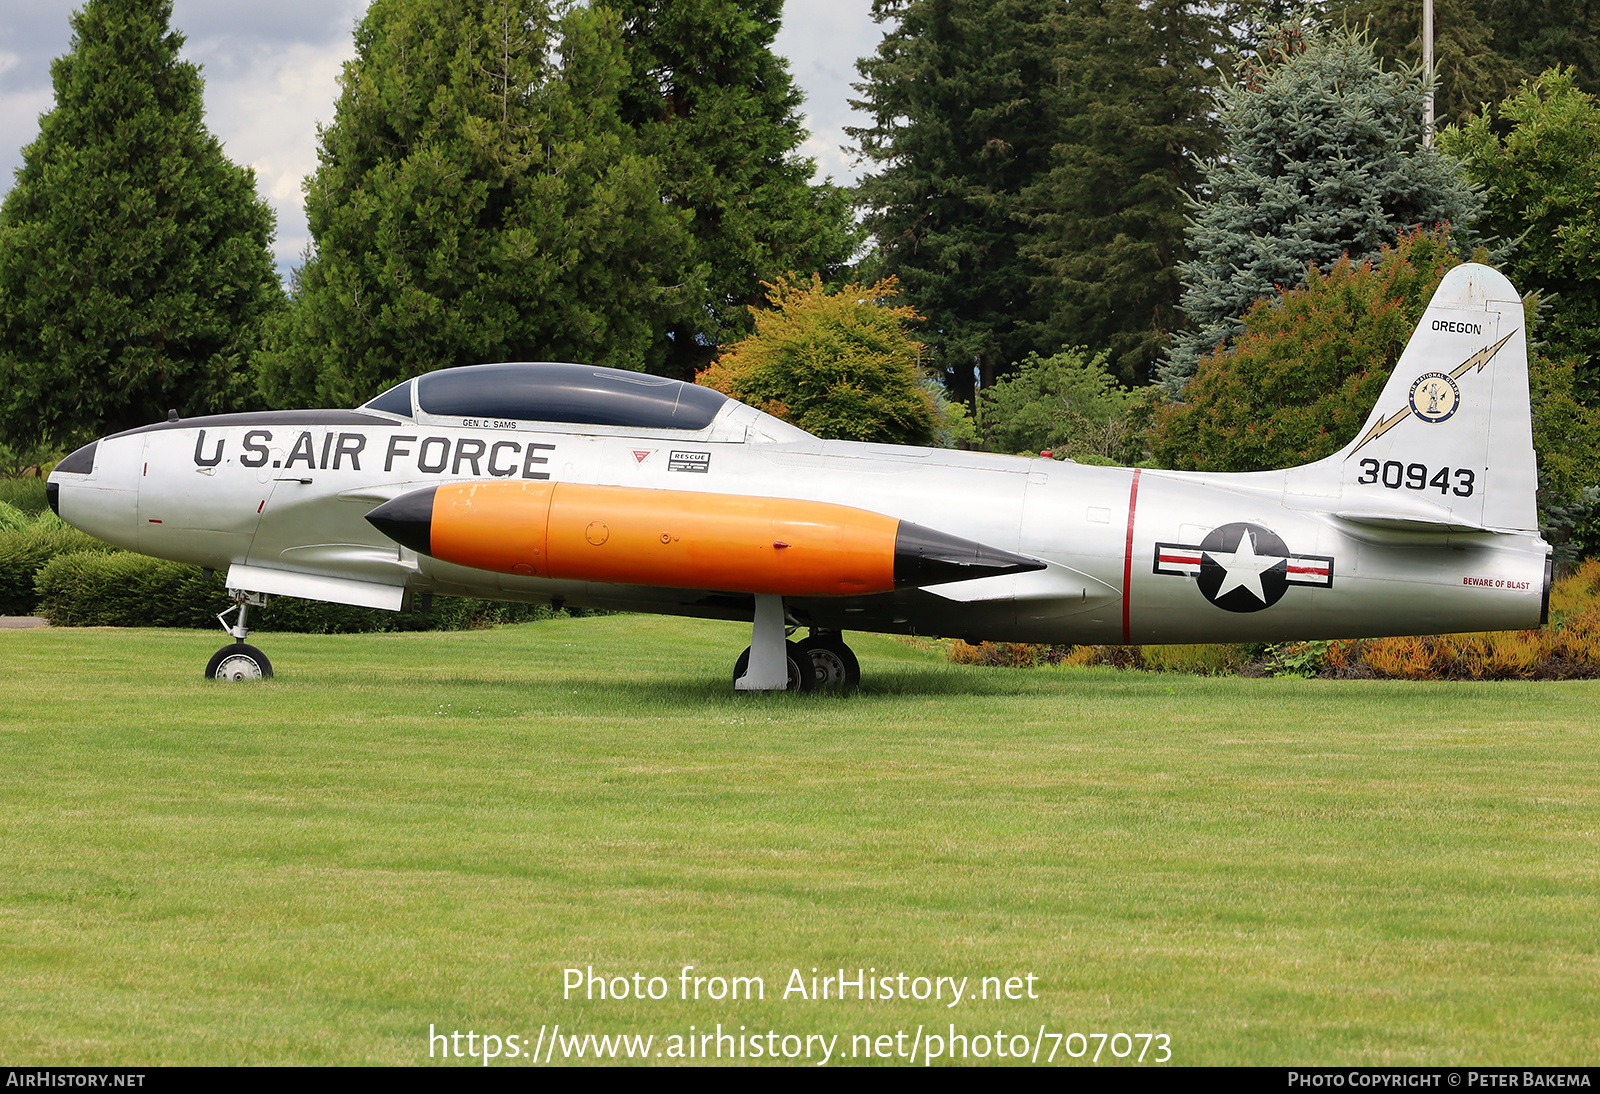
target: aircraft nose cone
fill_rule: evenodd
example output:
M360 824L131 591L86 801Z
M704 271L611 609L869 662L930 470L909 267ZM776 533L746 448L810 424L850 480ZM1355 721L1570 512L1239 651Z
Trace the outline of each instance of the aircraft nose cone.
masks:
M990 547L909 522L901 521L896 538L894 564L894 584L898 587L935 585L1045 569L1045 562Z
M93 472L96 455L100 442L97 440L79 448L60 461L56 466L46 487L47 501L56 516L60 517L60 492L61 480L57 479L58 474L87 476Z
M367 514L366 519L383 534L404 546L422 554L431 555L431 533L436 487L430 487L403 495L379 506Z

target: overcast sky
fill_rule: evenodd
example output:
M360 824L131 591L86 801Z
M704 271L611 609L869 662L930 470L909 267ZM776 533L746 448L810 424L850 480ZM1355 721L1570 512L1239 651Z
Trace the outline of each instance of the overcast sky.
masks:
M278 211L275 251L282 273L297 262L308 240L301 202L301 181L316 165L316 125L331 121L341 65L353 56L352 29L368 5L362 0L174 0L173 27L186 35L185 58L202 65L208 128L221 139L231 159L255 168L258 190ZM802 151L818 162L819 174L850 182L859 173L839 147L848 141L843 127L860 123L847 106L856 58L873 53L881 33L870 17L870 0L788 0L776 51L790 60L791 70L806 97L807 128L812 132ZM38 135L38 116L53 106L49 62L68 51L71 38L69 16L84 0L0 0L0 193L10 190L23 148Z

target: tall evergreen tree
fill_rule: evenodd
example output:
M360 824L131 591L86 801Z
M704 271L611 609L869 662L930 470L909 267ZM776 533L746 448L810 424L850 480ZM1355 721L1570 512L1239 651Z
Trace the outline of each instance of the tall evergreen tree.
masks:
M1181 391L1201 356L1244 329L1240 318L1254 301L1304 282L1309 263L1326 267L1347 253L1354 261L1374 257L1408 227L1451 222L1455 242L1468 247L1483 203L1460 175L1456 161L1422 144L1422 85L1419 73L1384 71L1368 43L1350 30L1323 31L1286 23L1222 97L1226 156L1205 169L1206 182L1187 237L1196 258L1184 263L1182 308L1196 327L1179 336L1159 374L1169 391Z
M346 65L334 122L322 132L318 171L307 180L307 215L315 247L299 272L292 306L262 369L262 387L277 404L360 401L398 379L427 370L490 360L568 359L632 369L660 363L665 330L700 298L683 214L661 203L659 170L621 116L620 95L628 79L619 19L604 8L576 8L557 21L545 0L375 0L356 32L357 57Z
M1499 103L1530 75L1503 47L1508 45L1505 29L1490 19L1484 0L1435 0L1434 78L1434 115L1439 126L1478 110L1483 103ZM1365 33L1378 57L1394 70L1417 68L1422 62L1421 5L1413 0L1336 0L1328 8L1329 19Z
M805 136L798 114L801 99L784 62L770 47L779 28L782 0L603 0L621 16L630 72L621 94L623 117L641 136L643 149L661 163L663 200L692 214L693 260L704 266L708 293L703 307L685 313L671 331L665 370L685 378L709 362L719 344L737 341L752 328L749 308L766 304L762 286L789 271L838 276L859 239L845 192L829 182L813 187L814 162L795 153Z
M1043 92L1053 81L1052 18L1062 0L873 0L874 19L889 26L874 56L859 61L861 99L852 104L869 114L871 125L848 130L877 169L861 180L856 196L878 247L884 273L898 277L912 303L929 320L923 334L953 396L971 401L975 370L986 386L1000 369L1036 348L1046 311L1034 291L1034 270L1019 217L1023 193L1049 172L1054 140Z
M1498 106L1525 81L1554 66L1570 68L1574 86L1581 91L1600 95L1600 0L1435 0L1435 114L1441 123L1462 121L1468 113L1478 113L1482 105ZM1328 0L1324 8L1332 20L1367 31L1378 56L1396 68L1421 65L1421 9L1416 0Z
M1494 30L1494 49L1531 77L1557 66L1570 68L1575 89L1593 95L1600 95L1600 0L1480 0L1483 21Z
M1033 294L1046 308L1037 341L1046 345L1085 345L1109 352L1112 372L1128 383L1145 383L1178 323L1178 260L1184 256L1186 194L1200 186L1196 158L1214 156L1221 145L1211 90L1228 42L1223 14L1216 6L1184 0L1082 0L1054 13L1054 81L1045 89L1056 139L1050 173L1025 191L1022 216L1034 232L1022 251L1036 261Z
M197 67L178 59L184 36L169 29L171 4L165 0L92 0L72 16L72 51L51 65L56 106L46 115L0 211L0 442L64 444L149 422L174 408L185 414L232 409L249 396L249 364L263 317L282 297L269 248L274 226L272 211L255 194L253 173L230 162L203 122L202 82Z

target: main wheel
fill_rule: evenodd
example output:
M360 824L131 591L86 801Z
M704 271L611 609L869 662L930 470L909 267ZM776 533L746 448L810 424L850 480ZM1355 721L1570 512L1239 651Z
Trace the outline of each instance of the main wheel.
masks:
M800 650L808 656L812 670L814 687L821 689L840 689L858 686L861 678L859 662L847 645L836 636L819 637L814 635L799 643Z
M787 654L788 682L785 690L811 691L814 685L814 674L809 670L809 662L797 643L790 641L785 643ZM733 677L736 682L745 675L748 668L751 650L747 647L736 661Z
M211 658L205 670L205 678L235 682L272 678L273 673L270 661L259 649L245 643L232 643L217 651Z

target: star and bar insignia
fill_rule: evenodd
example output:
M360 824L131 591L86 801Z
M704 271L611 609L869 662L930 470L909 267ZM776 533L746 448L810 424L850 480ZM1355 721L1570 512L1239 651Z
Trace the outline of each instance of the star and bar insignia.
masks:
M1292 554L1277 535L1261 525L1239 522L1220 526L1206 535L1200 544L1156 543L1153 573L1194 578L1203 596L1211 603L1227 611L1243 613L1263 610L1277 603L1291 585L1332 588L1334 559L1330 556Z

